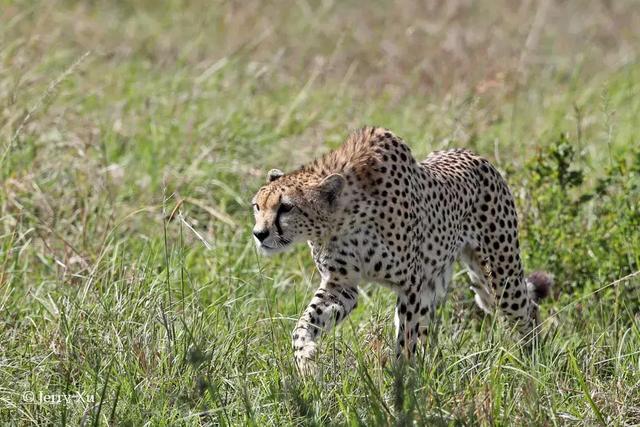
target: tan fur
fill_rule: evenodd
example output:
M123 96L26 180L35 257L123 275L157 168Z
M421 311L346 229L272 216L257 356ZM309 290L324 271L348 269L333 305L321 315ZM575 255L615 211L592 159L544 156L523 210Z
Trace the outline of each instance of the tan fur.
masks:
M374 143L379 138L384 137L385 129L370 127L366 127L353 132L342 146L337 149L326 154L308 165L304 166L300 169L300 173L306 173L311 176L320 177L324 177L333 173L339 173L346 176L352 174L365 184L369 183L374 177L373 173L375 165L380 162L380 153L374 149Z

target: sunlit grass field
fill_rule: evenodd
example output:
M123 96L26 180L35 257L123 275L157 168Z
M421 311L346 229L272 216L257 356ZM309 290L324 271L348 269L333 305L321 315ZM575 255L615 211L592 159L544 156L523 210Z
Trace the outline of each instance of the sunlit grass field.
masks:
M561 425L640 425L640 31L640 7L635 0L555 2L468 1L418 2L409 1L185 2L178 1L48 2L0 0L0 419L2 425ZM446 305L440 310L437 333L411 366L397 366L392 359L394 295L375 284L362 284L362 297L354 314L322 340L319 378L303 380L293 366L290 330L320 282L306 247L271 258L260 257L253 246L251 199L271 168L290 170L339 145L351 130L366 124L388 127L407 141L419 159L440 148L467 147L490 159L510 182L519 212L523 258L527 271L543 269L556 276L552 296L541 305L544 321L541 347L532 353L523 352L495 318L485 317L475 306L464 270L457 273Z

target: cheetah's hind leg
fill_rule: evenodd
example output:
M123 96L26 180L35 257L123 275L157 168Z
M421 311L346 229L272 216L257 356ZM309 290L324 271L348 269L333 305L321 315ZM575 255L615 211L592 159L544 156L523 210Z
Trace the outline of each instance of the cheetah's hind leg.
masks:
M495 299L492 294L488 270L482 259L479 255L479 251L468 245L462 249L460 258L462 262L467 268L468 274L472 283L471 289L475 294L474 299L477 305L486 313L492 315L495 311Z

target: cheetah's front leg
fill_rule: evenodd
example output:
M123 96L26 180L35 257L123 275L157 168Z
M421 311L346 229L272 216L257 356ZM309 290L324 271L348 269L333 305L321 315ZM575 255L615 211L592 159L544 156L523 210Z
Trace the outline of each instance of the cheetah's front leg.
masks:
M415 292L407 294L402 293L398 296L395 311L396 345L396 358L400 360L404 357L407 360L411 360L416 352L417 342L419 334L421 316L420 315L420 303L419 298Z
M445 293L448 286L446 275L426 282L424 287L420 286L404 291L399 291L397 301L395 315L396 339L396 359L402 359L411 360L415 355L419 338L425 344L430 325L434 319L437 300L437 291L440 290Z
M293 344L296 363L300 371L304 374L314 373L316 367L315 362L317 347L317 341L322 331L328 331L347 316L357 304L358 291L356 285L335 283L335 281L327 280L320 286L299 320L293 332Z

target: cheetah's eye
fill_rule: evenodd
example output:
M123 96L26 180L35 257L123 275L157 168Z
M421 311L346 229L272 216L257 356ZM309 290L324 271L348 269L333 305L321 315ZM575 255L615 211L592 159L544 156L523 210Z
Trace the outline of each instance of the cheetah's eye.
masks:
M252 203L252 206L255 211L260 211L260 209L257 203Z
M294 207L293 205L286 203L281 203L278 210L278 214L286 213L292 210Z

